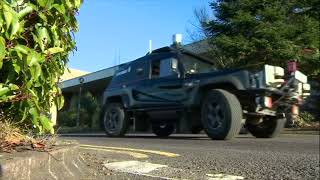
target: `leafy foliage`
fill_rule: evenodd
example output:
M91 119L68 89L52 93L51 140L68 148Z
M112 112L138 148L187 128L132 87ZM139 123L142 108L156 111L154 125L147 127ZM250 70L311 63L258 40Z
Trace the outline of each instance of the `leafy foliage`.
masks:
M233 67L257 64L265 64L265 63L284 66L288 60L299 60L302 71L310 75L314 75L319 77L320 71L319 48L319 20L320 4L318 0L232 0L218 0L211 3L211 7L214 13L215 18L208 22L202 22L202 25L206 31L210 40L210 44L214 47L210 53L217 60L219 67Z
M48 132L53 132L52 123L45 114L54 103L60 109L63 105L63 98L57 84L58 79L64 72L65 65L68 61L68 56L71 51L75 49L75 42L71 34L79 29L75 17L83 0L0 0L0 108L6 116L15 119L15 121L33 128L39 133Z

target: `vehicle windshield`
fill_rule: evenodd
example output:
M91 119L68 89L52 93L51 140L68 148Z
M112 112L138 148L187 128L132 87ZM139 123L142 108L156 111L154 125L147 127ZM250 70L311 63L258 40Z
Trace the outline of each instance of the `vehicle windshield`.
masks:
M209 63L195 57L187 55L183 55L182 62L184 69L186 74L191 74L206 73L214 71L216 69L213 64Z

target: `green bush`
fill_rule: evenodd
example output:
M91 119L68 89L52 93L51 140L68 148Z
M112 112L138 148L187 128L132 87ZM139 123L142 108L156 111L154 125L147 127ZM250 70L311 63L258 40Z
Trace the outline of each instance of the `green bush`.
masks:
M63 98L57 84L59 78L64 72L65 66L68 61L68 54L75 49L75 42L71 34L79 29L75 17L83 0L0 0L0 107L6 115L25 127L32 128L38 133L49 132L53 133L52 123L45 115L53 104L56 104L59 109L63 104Z
M300 122L301 121L306 123L315 122L316 120L316 118L310 113L306 111L305 111L301 113L300 113L298 118Z
M81 96L80 102L80 121L79 126L82 127L87 127L96 129L99 128L99 122L100 106L98 102L94 96L91 93L87 92ZM78 116L78 97L76 96L71 101L69 109L58 113L58 126L74 127L76 124Z

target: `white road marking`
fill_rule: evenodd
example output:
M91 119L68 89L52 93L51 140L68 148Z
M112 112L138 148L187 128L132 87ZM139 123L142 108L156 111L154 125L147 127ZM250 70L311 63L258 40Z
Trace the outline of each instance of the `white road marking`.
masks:
M51 156L49 156L48 163L48 170L50 175L56 180L58 180L57 176L53 175L55 174L51 171Z
M150 163L146 162L134 161L120 161L122 162L105 163L104 165L106 168L111 170L123 172L137 174L146 174L151 172L160 168L167 167L167 165L155 164Z
M79 167L73 159L72 164L81 172L80 168Z
M147 153L155 154L168 157L177 157L181 155L177 154L168 152L152 150L138 149L131 148L117 147L100 146L96 146L92 145L81 144L80 147L86 147L95 148L110 149L114 150L131 151Z
M62 153L62 163L64 167L71 176L75 176L74 175L71 171L67 166L65 163L65 153Z
M28 171L28 179L31 180L31 171L32 159L30 158L29 157L28 162L29 163L28 166L29 166Z
M205 174L209 177L208 180L243 180L244 178L245 177L239 176L237 176L225 174Z

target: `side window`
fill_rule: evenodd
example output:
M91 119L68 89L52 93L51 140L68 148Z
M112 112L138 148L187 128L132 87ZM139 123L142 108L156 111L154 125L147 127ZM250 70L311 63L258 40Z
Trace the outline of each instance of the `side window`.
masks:
M178 63L177 59L173 58L166 58L168 59L164 59L153 61L151 65L151 76L154 80L154 78L158 78L170 76L177 75L178 77L179 73L178 68Z
M133 75L135 79L136 78L142 79L147 78L149 74L148 71L149 70L148 63L147 64L145 60L137 62L133 65L132 70L133 72L132 77Z
M160 76L160 60L158 61L153 61L151 65L151 75L152 79L157 78L161 77Z

